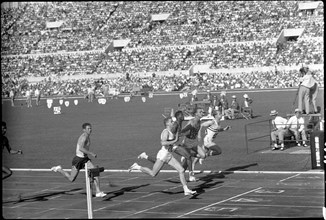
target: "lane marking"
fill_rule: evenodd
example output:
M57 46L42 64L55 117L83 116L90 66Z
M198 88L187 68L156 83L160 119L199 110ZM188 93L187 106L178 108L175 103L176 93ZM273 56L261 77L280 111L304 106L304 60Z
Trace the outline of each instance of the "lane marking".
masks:
M241 194L237 195L221 201L214 203L211 204L207 206L201 207L203 208L196 209L190 212L183 214L179 216L176 217L179 218L180 218L193 213L199 211L210 207L215 205L220 204L222 203L233 199L244 195L255 191L260 189L263 187L258 187L258 188L251 190Z
M220 171L221 174L237 173L242 174L261 174L259 173L266 174L324 174L324 170L310 170L306 171ZM45 172L52 171L49 169L43 169L25 168L11 168L11 170L16 171L20 171ZM121 169L105 169L104 172L116 172L129 173L128 169L125 170ZM161 170L160 173L177 173L177 171L175 170ZM202 171L193 171L196 173L207 173L211 174L213 170L206 170ZM133 170L132 173L141 173L141 171L137 170ZM71 171L71 169L62 169L65 171ZM80 170L80 171L84 172L84 169ZM187 169L186 173L189 172Z
M278 182L283 182L284 181L295 177L300 175L301 174L297 174L292 176L291 176L281 180Z

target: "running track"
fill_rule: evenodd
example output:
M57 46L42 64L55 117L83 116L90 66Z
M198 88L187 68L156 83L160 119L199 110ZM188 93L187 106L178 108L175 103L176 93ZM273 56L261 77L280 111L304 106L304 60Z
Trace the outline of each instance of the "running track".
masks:
M271 172L239 171L212 173L200 173L196 174L199 181L189 183L189 187L198 191L198 195L191 197L185 197L176 172L168 171L160 173L155 179L138 172L133 172L106 170L101 176L101 187L108 195L104 198L93 198L93 218L275 218L322 218L323 214L324 199L323 172L317 170L301 172ZM84 171L79 176L74 184L67 182L61 175L52 173L48 171L23 171L15 170L13 176L3 182L3 218L35 218L50 219L57 218L64 219L71 218L75 219L88 218ZM18 202L17 194L21 194L22 200Z
M243 127L247 120L225 121L233 126L232 133L222 133L219 137L224 153L219 159L209 158L200 169L224 171L223 175L219 173L201 173L196 175L200 180L194 183L189 183L190 188L198 190L200 194L192 198L184 196L176 173L171 171L167 165L155 179L138 172L127 173L126 169L132 164L139 153L144 150L152 154L156 152L156 139L161 130L161 114L165 106L175 107L180 100L177 96L157 96L143 104L137 100L132 104L126 104L118 100L110 100L105 106L80 102L78 107L63 108L64 113L60 116L54 115L47 109L44 98L41 107L28 109L23 106L11 108L7 100L2 104L3 118L7 120L9 138L13 147L23 145L24 155L2 156L6 163L15 171L11 177L3 181L3 218L87 218L87 207L85 191L85 177L81 174L73 184L69 183L61 175L48 171L52 165L61 164L65 168L70 166L75 144L75 139L79 134L80 119L86 118L94 124L93 147L100 156L94 163L112 169L101 174L101 187L108 195L104 198L93 198L94 218L204 218L208 217L215 218L224 217L228 218L283 217L312 217L322 218L324 204L324 172L320 170L310 170L310 160L309 149L292 148L282 152L272 152L268 150L268 144L262 144L261 151L246 154L243 141ZM281 90L253 92L247 91L255 100L255 113L262 116L268 115L271 109L277 109L283 115L290 110L296 89L291 91ZM114 129L117 125L127 131L123 146ZM319 102L324 110L323 95L320 91ZM121 125L127 116L131 124ZM19 193L22 201L17 202ZM116 185L111 187L109 181ZM244 93L237 90L240 96ZM154 135L148 135L149 130ZM131 146L135 151L129 151ZM142 165L147 165L143 160ZM135 140L135 134L139 140Z

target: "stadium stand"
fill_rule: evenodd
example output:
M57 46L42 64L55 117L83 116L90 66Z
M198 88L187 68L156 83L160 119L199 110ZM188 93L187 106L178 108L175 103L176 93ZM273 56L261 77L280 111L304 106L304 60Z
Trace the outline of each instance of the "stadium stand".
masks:
M23 96L27 81L23 78L34 77L42 77L46 79L37 83L50 94L57 94L56 90L64 90L60 93L78 94L85 90L88 84L94 83L95 79L71 79L57 89L50 86L48 78L55 80L57 85L61 84L60 77L69 76L78 78L83 75L94 75L105 74L110 75L118 73L134 75L137 80L126 81L123 77L116 79L102 79L103 83L111 84L124 91L133 86L128 84L136 82L140 86L149 84L157 91L166 91L179 90L185 87L197 86L203 90L211 89L260 88L283 88L295 86L297 71L293 70L273 71L254 71L236 74L225 74L218 71L223 68L277 67L282 66L298 66L302 64L323 64L323 56L324 14L322 1L315 10L298 10L298 1L271 1L267 2L251 1L190 1L162 2L158 1L122 2L38 2L21 4L16 7L3 7L1 11L1 48L2 95L6 96L13 87ZM187 71L192 65L209 63L211 69L216 70L213 74L206 74L204 79L181 75L140 78L141 73ZM303 34L295 41L287 41L280 45L275 43L282 30L289 28L304 28ZM125 48L118 50L106 50L111 42L120 39L131 39ZM166 20L154 21L152 15L168 14ZM323 86L323 69L315 70L318 78ZM75 86L82 89L70 89Z

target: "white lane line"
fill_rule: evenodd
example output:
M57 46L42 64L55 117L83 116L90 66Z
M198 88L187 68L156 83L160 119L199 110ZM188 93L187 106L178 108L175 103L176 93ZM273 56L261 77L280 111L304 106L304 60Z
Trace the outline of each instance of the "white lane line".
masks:
M284 181L295 177L300 175L301 174L297 174L292 176L291 176L281 180L278 182L283 182Z
M306 171L219 171L223 174L224 173L231 173L248 174L252 173L253 174L260 174L258 173L267 174L324 174L324 171L322 170L310 170ZM25 168L11 168L11 170L16 171L32 171L39 172L37 171L43 172L52 171L49 169L43 169ZM116 169L105 169L104 172L124 172L128 173L129 171L130 170ZM177 173L177 171L175 170L162 170L159 172L164 173ZM206 170L202 171L193 171L196 173L212 173L212 171L210 170ZM132 173L139 173L142 171L137 170L133 170ZM62 169L66 171L71 171L71 169ZM84 172L84 168L80 171Z
M210 205L202 207L203 208L196 209L190 212L183 214L179 216L176 217L179 218L190 214L201 210L212 206L215 205L220 204L224 202L228 201L241 196L255 191L260 189L263 187L258 187L258 188L251 190L241 194L237 195L221 201L214 203L210 204Z

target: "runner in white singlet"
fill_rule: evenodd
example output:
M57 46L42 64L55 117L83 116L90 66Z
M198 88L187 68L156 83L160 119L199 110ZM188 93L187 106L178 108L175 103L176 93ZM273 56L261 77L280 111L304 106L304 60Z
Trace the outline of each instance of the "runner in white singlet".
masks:
M222 153L222 152L221 148L213 141L219 132L225 131L231 128L230 126L227 126L223 128L219 124L222 117L222 115L220 111L213 111L212 114L214 117L214 119L204 122L201 125L200 130L198 133L198 139L201 139L201 133L202 129L207 128L205 131L206 134L203 141L204 141L203 145L206 151L206 157L218 155ZM194 171L194 166L197 162L199 158L195 158L193 164L193 169Z
M178 171L180 179L181 182L184 190L184 194L187 195L192 195L196 194L196 191L193 191L188 188L187 183L185 177L185 170L182 166L173 156L171 152L174 144L179 140L178 132L174 135L171 130L173 126L173 122L172 117L168 117L164 119L164 124L166 128L162 131L161 136L161 143L162 147L161 148L157 154L157 158L154 164L152 169L138 165L139 164L135 163L129 168L129 171L135 170L139 170L153 177L155 177L160 171L165 163L169 164L171 166Z

